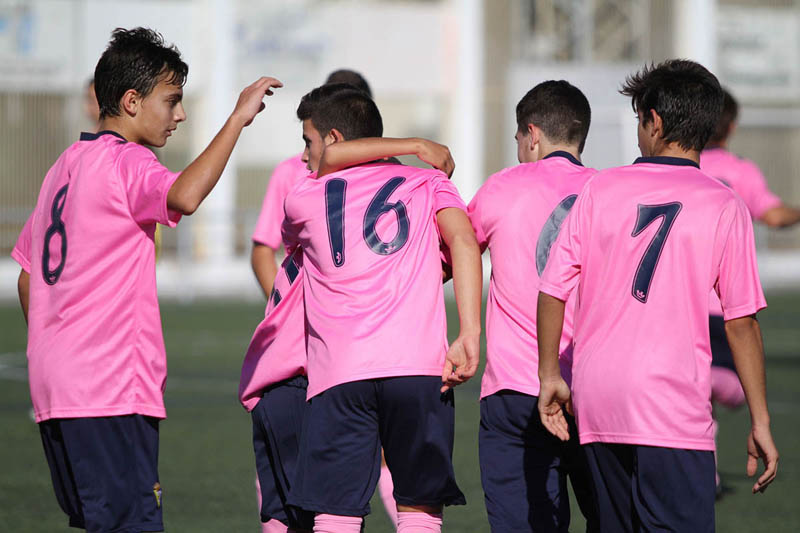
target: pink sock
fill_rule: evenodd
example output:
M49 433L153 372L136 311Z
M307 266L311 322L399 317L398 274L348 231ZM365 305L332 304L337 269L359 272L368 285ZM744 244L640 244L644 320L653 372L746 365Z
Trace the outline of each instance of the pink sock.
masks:
M398 522L396 503L393 497L393 481L388 467L385 464L381 466L381 470L378 487L381 499L384 507L395 528L397 528Z
M432 514L421 512L398 512L398 524L397 533L440 533L442 525L442 513Z
M718 402L728 408L734 408L738 407L744 403L745 399L744 393L739 379L736 373L727 368L717 367L711 367L712 400Z
M261 524L261 529L262 533L288 533L288 527L278 520L272 519L267 522Z
M318 513L315 516L313 531L315 533L361 533L362 517L342 516Z

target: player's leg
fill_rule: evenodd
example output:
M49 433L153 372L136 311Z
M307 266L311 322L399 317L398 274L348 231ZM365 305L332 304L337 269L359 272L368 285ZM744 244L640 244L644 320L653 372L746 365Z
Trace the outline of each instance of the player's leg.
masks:
M395 501L393 495L394 486L391 475L382 452L381 455L381 469L378 487L381 500L388 515L396 530L397 524L397 510Z
M634 454L631 446L622 444L611 444L595 442L584 446L592 482L592 489L598 512L599 530L626 533L631 533L638 530L638 520L631 502L632 480L634 468Z
M163 531L162 512L162 492L158 477L158 420L140 415L69 419L61 420L61 430L81 504L85 528L89 531Z
M269 531L286 531L287 527L310 531L313 526L313 514L301 511L287 505L287 500L296 469L304 421L308 408L305 400L307 384L307 379L303 376L297 376L267 389L252 413L253 425L253 440L256 464L261 492L261 504L260 513L262 522L269 526Z
M376 488L380 471L380 443L379 439L376 389L375 380L366 380L342 384L327 390L311 399L301 444L297 470L288 503L316 513L313 531L357 532L361 529L362 517L370 513L369 501Z
M398 508L398 532L411 531L440 531L442 517L441 512L443 505L462 505L466 503L464 496L456 484L452 461L454 434L454 398L452 390L444 394L440 394L441 378L434 376L413 376L381 379L378 383L380 436L387 464L391 472L395 487L394 495Z
M586 522L586 533L595 533L600 531L598 511L592 487L591 475L586 455L584 448L580 445L577 427L574 417L566 414L570 432L570 440L564 444L564 449L562 457L562 466L570 481L577 503Z
M536 397L511 391L501 391L481 399L480 406L479 454L481 473L481 478L489 521L492 531L543 532L567 531L569 526L569 502L565 476L560 465L560 458L563 448L561 441L547 431L540 422Z
M46 458L48 463L57 500L59 505L69 518L69 526L79 528L85 528L83 514L80 499L61 430L59 419L52 419L40 423L39 427Z
M714 510L715 497L714 482L714 459L711 451L689 450L644 446L635 446L636 463L633 481L633 502L643 531L667 530L672 531L689 531L697 533L713 533L715 527Z

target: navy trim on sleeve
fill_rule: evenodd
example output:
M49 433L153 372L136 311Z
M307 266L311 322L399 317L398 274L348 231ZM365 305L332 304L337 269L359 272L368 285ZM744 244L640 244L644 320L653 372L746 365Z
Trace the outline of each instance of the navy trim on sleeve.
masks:
M686 158L666 156L652 156L650 157L640 157L635 160L633 164L648 163L681 166L693 166L700 169L699 163Z
M581 162L571 154L565 151L557 150L543 157L542 159L547 159L553 157L562 157L568 159L572 163L579 166L584 166Z
M109 134L120 138L124 142L128 141L120 134L114 131L110 130L104 130L96 133L81 132L80 137L80 141L93 141L99 139L103 135Z

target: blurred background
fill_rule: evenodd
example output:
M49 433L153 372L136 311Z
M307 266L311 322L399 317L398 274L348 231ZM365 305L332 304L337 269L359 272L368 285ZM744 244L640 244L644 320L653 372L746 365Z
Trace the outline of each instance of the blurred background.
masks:
M190 67L184 98L188 118L157 156L172 170L182 170L207 144L227 117L241 88L263 74L277 76L286 86L267 102L268 108L244 133L222 180L196 215L186 219L176 230L165 229L158 269L160 296L185 300L208 296L258 299L262 296L249 267L250 237L272 169L278 162L302 150L301 129L294 113L301 96L323 82L329 72L341 67L358 70L368 79L384 117L386 136L425 136L450 145L458 167L453 179L467 202L489 174L515 163L514 106L527 90L545 79L567 79L582 89L590 99L594 115L583 161L597 168L629 163L638 155L635 118L627 99L616 93L625 76L648 62L686 56L707 65L741 102L740 125L731 143L734 152L757 161L773 190L789 204L800 205L800 92L800 0L420 0L416 1L252 0L0 0L0 279L0 299L14 299L17 265L8 258L22 225L32 209L46 170L81 131L93 128L84 111L85 88L113 28L142 25L155 28L180 49ZM800 285L800 228L773 232L757 227L761 274L768 289Z

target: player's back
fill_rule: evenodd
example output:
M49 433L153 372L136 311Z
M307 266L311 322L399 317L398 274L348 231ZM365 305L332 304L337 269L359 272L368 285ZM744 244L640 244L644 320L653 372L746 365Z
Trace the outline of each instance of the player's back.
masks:
M20 238L14 257L28 260L30 271L30 295L28 349L31 391L38 418L114 415L130 412L164 417L161 393L166 377L166 365L155 281L155 251L153 243L156 222L174 224L180 216L167 210L166 195L177 175L166 170L147 149L108 132L85 134L58 159L44 180L36 206ZM72 380L83 383L80 387L65 385Z
M265 317L256 329L247 350L242 369L239 388L239 398L243 406L250 412L261 398L265 388L295 376L306 374L305 328L304 324L302 249L296 248L294 252L286 257L277 273L271 294L265 310Z
M492 272L486 313L487 365L482 379L481 398L506 388L532 395L539 395L539 384L537 376L538 352L536 333L536 308L539 275L544 269L551 246L558 234L562 223L587 180L596 170L584 167L566 152L556 152L537 162L521 164L498 172L489 178L470 204L470 216L480 244L489 248L492 266ZM569 379L571 359L573 297L566 311L560 349L562 372Z
M576 317L573 380L578 417L582 417L581 441L623 442L700 449L713 449L710 409L710 354L708 327L708 293L721 278L724 282L720 289L729 306L725 315L737 313L736 302L753 302L754 294L732 294L736 281L756 275L755 257L746 248L752 245L752 229L743 203L733 192L681 158L640 158L634 165L601 171L587 184L572 211L553 256L561 265L550 264L543 277L543 290L555 280L549 270L565 272L564 262L576 261L581 271ZM575 258L561 251L562 244L574 250ZM609 433L608 428L617 428L617 433ZM730 257L741 263L731 265Z
M454 187L441 172L391 164L369 164L334 173L317 180L303 180L290 194L286 201L285 237L303 247L306 277L304 287L308 334L309 397L340 383L371 378L410 375L440 375L446 349L446 330L436 212L445 207L465 208Z

